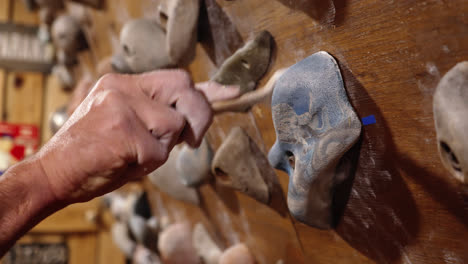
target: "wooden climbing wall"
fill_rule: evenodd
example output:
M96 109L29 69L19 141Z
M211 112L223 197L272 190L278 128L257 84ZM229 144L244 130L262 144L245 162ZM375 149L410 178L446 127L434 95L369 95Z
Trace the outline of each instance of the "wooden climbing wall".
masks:
M237 0L202 0L204 7L196 58L188 69L196 81L206 81L213 75L220 63L245 41L262 30L269 30L275 38L276 44L272 66L261 84L277 69L289 66L320 50L327 51L336 58L341 69L350 100L360 117L374 115L377 123L363 127L356 173L342 219L335 229L323 231L309 227L294 220L284 211L276 211L244 195L211 183L201 187L202 205L198 207L174 200L147 184L155 215L167 215L173 220L188 220L193 224L202 220L220 244L226 247L238 242L246 242L260 264L275 263L279 260L291 263L468 263L468 194L444 169L438 157L432 113L432 95L438 82L445 72L459 62L468 59L468 2L464 0L443 1L439 0L374 1L368 0ZM92 52L84 59L85 71L95 72L92 66L118 49L118 33L123 23L129 19L142 16L151 17L156 15L158 0L107 0L105 10L85 9L90 19L86 31ZM215 150L234 126L242 126L267 154L275 139L269 104L261 104L244 114L224 114L216 117L208 135L210 142ZM278 170L278 175L286 198L289 177ZM78 11L80 7L70 4L68 9Z
M444 169L438 157L432 113L432 95L438 82L445 72L459 62L468 59L468 2L461 0L444 1L434 0L425 1L315 0L306 1L284 0L203 0L204 7L196 59L188 69L196 82L209 79L223 60L245 41L262 30L270 30L277 44L272 65L261 84L277 69L289 66L320 50L327 51L336 58L341 69L350 100L360 117L374 115L378 123L363 127L357 169L343 217L335 229L325 231L311 228L269 208L242 194L217 186L213 183L201 187L202 205L198 207L176 201L148 185L155 215L168 215L174 220L203 221L224 247L240 241L247 243L260 264L271 264L281 259L286 263L468 263L468 245L465 241L468 234L468 196L466 191L452 179ZM95 58L100 59L110 55L116 49L119 29L128 18L143 16L151 17L156 15L158 0L131 1L119 0L109 2L105 11L88 10L92 21L89 31ZM269 105L263 104L255 107L247 114L224 114L216 117L208 136L215 150L234 126L242 126L267 154L275 139ZM286 196L289 176L278 171L278 175Z

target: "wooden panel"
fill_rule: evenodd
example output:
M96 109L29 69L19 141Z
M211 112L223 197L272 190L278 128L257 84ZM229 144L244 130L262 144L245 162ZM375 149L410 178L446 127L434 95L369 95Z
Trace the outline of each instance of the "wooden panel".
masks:
M378 123L363 128L359 161L351 195L345 209L343 218L335 230L321 231L277 215L270 209L243 195L209 185L201 187L204 204L199 208L176 201L157 191L151 190L153 209L157 215L169 214L173 220L186 219L191 222L202 221L216 231L225 246L240 240L247 241L260 263L274 263L280 257L286 258L286 263L301 263L301 247L305 256L305 263L461 263L468 262L468 249L464 239L468 236L467 193L452 180L441 164L437 153L432 114L432 95L440 77L459 61L468 59L468 29L467 24L468 2L462 0L446 1L402 1L336 0L321 1L251 0L225 1L217 0L219 4L234 23L244 40L264 29L270 30L276 41L275 61L265 79L276 69L289 66L315 52L322 50L330 52L339 62L350 99L360 117L375 115ZM261 105L252 109L252 114L218 116L210 130L210 140L216 147L234 124L244 126L266 152L274 142L275 138L269 105ZM98 59L105 57L118 47L115 40L121 25L143 5L148 10L156 10L156 3L150 8L142 1L132 1L132 14L116 5L105 11L92 11L93 25L91 29L95 47L93 51ZM216 69L199 47L196 60L189 68L196 82L207 80ZM287 191L288 176L278 171L285 195Z
M94 263L101 264L105 264L109 263L116 264L125 264L125 257L121 251L117 247L114 243L112 237L110 230L101 230L98 235L97 240L98 238L98 252L97 261Z
M232 2L218 1L233 20L244 37L267 28L275 37L277 46L276 59L273 69L288 66L321 49L330 52L339 62L350 98L360 117L375 115L378 123L364 128L357 171L351 195L345 210L344 216L336 230L320 231L294 222L308 262L319 263L458 263L468 262L467 246L464 241L468 233L467 196L461 187L455 184L440 163L437 152L432 113L432 95L439 79L446 71L460 61L468 59L468 32L467 21L468 3L464 1L439 2L435 1L406 1L402 2L382 1L309 1L302 4L292 1L280 1L243 0ZM267 147L273 144L275 137L269 106L260 106L253 110ZM288 177L280 172L281 178Z
M67 242L69 249L69 264L80 264L87 263L91 264L96 263L97 255L97 239L96 234L90 233L86 233L84 234L77 234L71 235L67 237Z
M17 72L12 72L8 74L6 101L6 121L14 123L18 123L33 124L39 126L42 124L43 89L43 77L41 73Z
M18 240L17 243L21 244L24 243L61 243L66 241L66 237L63 235L40 235L28 234Z
M56 111L58 108L63 106L67 104L70 98L71 94L70 92L64 90L58 78L53 75L46 76L45 91L45 102L43 115L42 132L42 143L44 144L53 136L50 128L49 123L52 113Z
M3 120L5 108L5 101L4 99L6 83L6 71L2 69L0 69L0 120Z
M10 1L13 3L13 7L12 20L14 23L32 25L38 25L39 23L39 16L37 11L33 12L28 11L24 2L25 1L12 0L14 1Z
M10 4L11 1L9 0L0 0L0 22L8 22L9 18Z
M66 233L89 232L94 232L98 230L97 220L99 212L100 201L98 198L86 203L80 203L71 205L62 210L55 213L44 220L29 232L34 234L38 233L45 233L49 234L54 233Z

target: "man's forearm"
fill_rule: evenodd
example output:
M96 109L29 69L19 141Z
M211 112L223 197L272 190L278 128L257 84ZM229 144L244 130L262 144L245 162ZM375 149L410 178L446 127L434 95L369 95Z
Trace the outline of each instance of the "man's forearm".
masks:
M9 248L24 234L35 225L54 212L65 206L57 203L49 187L49 184L39 161L35 156L11 167L4 175L0 176L0 257L4 255Z

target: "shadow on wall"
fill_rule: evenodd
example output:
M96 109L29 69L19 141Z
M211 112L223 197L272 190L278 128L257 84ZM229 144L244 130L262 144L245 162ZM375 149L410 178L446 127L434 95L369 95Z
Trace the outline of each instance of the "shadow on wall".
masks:
M346 0L277 0L286 6L292 9L301 11L320 23L325 24L331 23L337 26L341 25L344 20L346 13Z
M413 197L408 187L399 172L402 167L395 148L390 131L377 106L369 96L364 88L344 65L340 66L350 99L361 118L372 114L376 116L377 123L369 126L364 126L362 132L360 154L352 189L343 217L336 228L336 232L350 245L377 263L391 263L407 257L405 250L414 240L419 231L420 216Z

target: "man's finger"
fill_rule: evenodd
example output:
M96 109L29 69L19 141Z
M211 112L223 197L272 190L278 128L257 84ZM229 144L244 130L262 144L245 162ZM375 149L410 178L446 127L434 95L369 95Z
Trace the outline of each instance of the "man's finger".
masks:
M137 178L145 175L151 172L163 164L167 159L169 154L173 147L168 145L161 140L156 139L146 128L146 125L142 122L137 122L140 124L136 126L134 132L135 132L134 137L135 136L134 142L136 150L137 157L135 157L137 163L132 164L128 167L127 176L133 178Z
M209 81L207 82L199 83L195 84L195 89L196 89L202 92L211 104L218 101L222 101L237 98L240 94L240 86L236 85L231 86L227 86L219 84L213 81Z
M144 96L139 96L130 98L133 108L138 116L143 122L149 134L150 133L156 138L171 148L176 144L185 126L186 122L183 115L172 108L164 104L153 101Z
M159 102L165 103L169 105L174 104L178 94L188 89L193 89L193 83L188 73L182 70L158 70L160 71L155 71L133 76L135 82L139 89L150 98Z
M183 139L191 146L198 146L201 142L203 136L212 120L212 114L211 107L204 95L198 91L194 89L193 83L189 75L185 71L177 70L166 70L164 71L157 71L134 77L140 90L151 99L157 102L172 106L185 117L187 123L182 135Z

